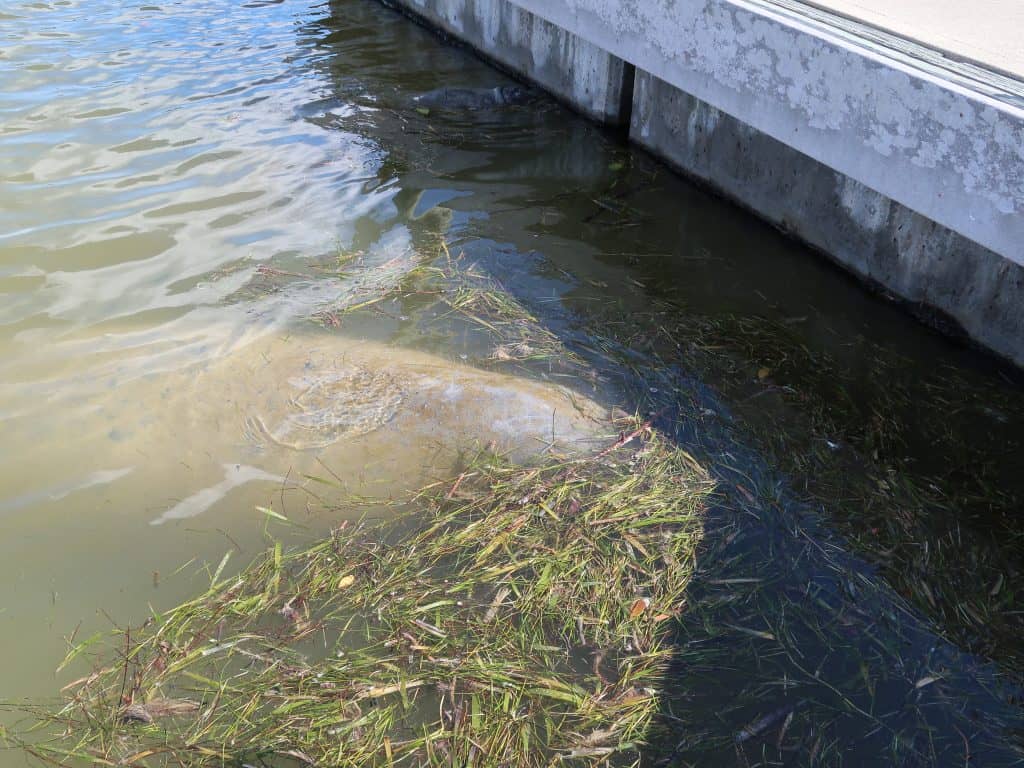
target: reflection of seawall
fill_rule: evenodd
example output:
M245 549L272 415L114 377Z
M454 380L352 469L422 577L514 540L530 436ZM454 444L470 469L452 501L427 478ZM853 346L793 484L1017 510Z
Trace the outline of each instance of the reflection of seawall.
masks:
M629 138L825 254L861 277L911 305L925 320L966 335L1001 355L1024 365L1024 109L1013 95L988 84L985 72L965 66L941 68L924 48L919 56L909 42L887 48L876 33L858 36L849 23L833 25L774 4L735 4L729 0L555 0L392 0L428 24L473 46L490 60L529 79L595 120L629 127Z

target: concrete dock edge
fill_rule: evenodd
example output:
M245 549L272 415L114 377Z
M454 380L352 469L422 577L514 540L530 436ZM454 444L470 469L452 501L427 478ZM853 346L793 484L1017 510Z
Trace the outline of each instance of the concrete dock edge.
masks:
M1024 107L971 90L930 70L917 71L906 62L774 11L769 5L735 0L389 0L422 21L478 50L485 58L533 82L592 119L611 125L629 124L630 139L702 183L747 208L914 309L916 315L945 330L959 334L1024 367Z

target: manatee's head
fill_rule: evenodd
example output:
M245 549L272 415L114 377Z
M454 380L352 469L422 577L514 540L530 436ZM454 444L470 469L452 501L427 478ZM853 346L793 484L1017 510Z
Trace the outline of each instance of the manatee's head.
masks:
M248 414L244 427L246 436L255 443L272 444L298 451L321 449L341 440L351 439L372 432L390 421L397 413L405 395L401 381L389 371L368 369L357 365L338 364L319 367L312 365L299 376L289 377L274 390L282 395L261 403L262 408Z
M516 84L511 86L500 86L495 89L498 102L510 105L518 105L530 103L535 99L535 92L531 89Z

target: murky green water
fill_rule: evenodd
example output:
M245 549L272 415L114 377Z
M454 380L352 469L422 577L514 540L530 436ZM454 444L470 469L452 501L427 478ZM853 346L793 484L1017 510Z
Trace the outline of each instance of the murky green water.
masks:
M1018 684L1024 671L1024 602L1021 598L1024 405L1019 375L937 337L814 256L548 100L526 108L421 114L411 97L440 86L492 87L504 77L371 0L220 3L209 0L143 5L95 1L7 3L0 11L0 561L1 699L51 697L69 676L53 674L70 638L134 621L188 596L230 550L233 566L255 555L270 534L300 541L337 522L339 499L405 489L451 465L452 455L437 451L453 415L424 415L421 436L316 460L322 432L358 434L402 399L384 378L348 372L324 382L302 380L306 349L347 349L357 337L377 345L372 369L402 363L404 347L446 362L560 383L605 404L650 411L720 479L723 501L706 525L706 551L665 698L670 737L657 747L672 760L846 764L1010 764L1018 758L1024 725ZM500 333L437 306L437 281L405 280L414 268L440 263L442 241L464 270L501 289L535 315L559 351L497 349ZM732 736L763 714L800 702L791 728L736 747ZM484 408L458 427L464 440L499 427ZM344 418L323 409L339 380L355 395ZM271 401L283 357L299 394ZM301 527L273 527L256 506L274 509ZM352 307L398 286L401 294L354 311Z

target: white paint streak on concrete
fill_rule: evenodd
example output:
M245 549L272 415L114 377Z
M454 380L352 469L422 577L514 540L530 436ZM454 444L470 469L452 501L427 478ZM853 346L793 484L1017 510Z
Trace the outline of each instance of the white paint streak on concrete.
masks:
M889 218L890 201L886 198L845 176L838 189L840 201L844 209L855 222L865 229L875 233L881 232L885 227Z
M500 6L495 3L475 3L476 17L482 31L483 41L486 47L492 50L496 47L501 24L501 15Z

